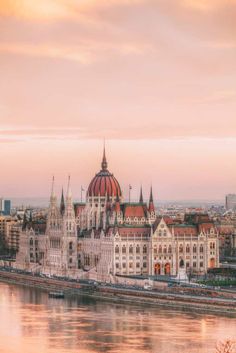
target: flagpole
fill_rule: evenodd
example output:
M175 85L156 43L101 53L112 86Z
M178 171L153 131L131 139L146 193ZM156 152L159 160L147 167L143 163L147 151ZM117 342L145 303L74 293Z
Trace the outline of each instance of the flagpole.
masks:
M129 202L130 204L130 200L131 190L132 188L130 184L129 185Z
M81 185L81 204L82 202L82 197L83 187Z

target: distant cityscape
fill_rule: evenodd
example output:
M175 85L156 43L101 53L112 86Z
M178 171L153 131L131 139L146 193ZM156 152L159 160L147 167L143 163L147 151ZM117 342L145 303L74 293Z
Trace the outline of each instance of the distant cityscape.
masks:
M2 254L11 254L11 266L27 270L79 278L85 275L89 278L104 281L111 281L111 276L122 275L128 275L147 276L151 275L178 276L187 277L190 272L194 275L205 275L209 268L218 268L221 262L231 258L232 262L229 266L234 266L234 257L236 253L236 194L230 194L225 197L225 206L221 202L161 201L155 199L151 188L148 201L145 202L141 187L139 200L127 200L123 197L120 185L114 175L109 172L104 149L100 172L90 181L85 200L73 201L69 177L66 195L62 190L61 199L59 205L54 189L55 181L53 177L49 206L46 198L39 199L35 198L6 200L2 198L0 202L1 207L0 230Z

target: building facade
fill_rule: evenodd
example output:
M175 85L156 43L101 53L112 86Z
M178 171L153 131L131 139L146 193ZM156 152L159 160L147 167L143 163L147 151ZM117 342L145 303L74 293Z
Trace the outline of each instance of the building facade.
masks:
M159 217L156 212L151 188L148 202L144 202L142 188L138 202L125 202L122 193L119 183L113 174L109 172L106 156L104 151L100 170L91 181L88 188L85 203L73 204L69 181L65 201L63 192L59 206L54 191L54 180L52 188L49 206L46 219L41 223L35 220L29 215L24 223L17 260L17 265L38 269L47 273L65 275L77 274L79 276L87 275L102 281L110 281L112 276L123 275L137 275L141 276L156 275L177 276L180 270L184 268L187 273L203 274L207 272L207 268L219 267L219 248L218 231L207 214L187 214L182 221L168 217Z

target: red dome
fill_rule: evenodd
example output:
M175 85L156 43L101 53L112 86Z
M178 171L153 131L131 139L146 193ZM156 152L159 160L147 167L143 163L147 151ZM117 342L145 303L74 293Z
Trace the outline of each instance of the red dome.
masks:
M88 186L87 196L91 197L94 196L98 197L99 196L115 196L121 197L122 195L120 186L116 178L108 171L107 167L107 163L105 153L105 149L104 151L102 163L102 168L100 172L95 175L95 176L90 183L89 188Z

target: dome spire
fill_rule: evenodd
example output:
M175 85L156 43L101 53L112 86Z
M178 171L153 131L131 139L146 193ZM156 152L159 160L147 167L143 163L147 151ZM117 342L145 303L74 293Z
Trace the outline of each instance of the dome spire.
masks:
M102 162L101 166L103 171L106 171L108 166L107 163L106 157L105 144L105 139L104 141L103 156Z
M140 193L139 203L143 203L143 195L142 190L142 186L141 184Z

